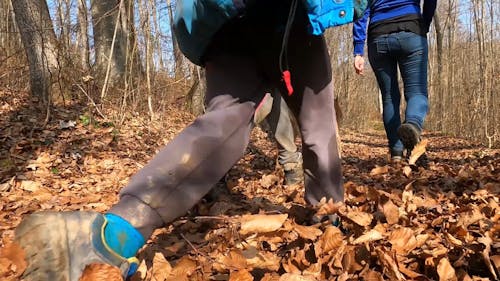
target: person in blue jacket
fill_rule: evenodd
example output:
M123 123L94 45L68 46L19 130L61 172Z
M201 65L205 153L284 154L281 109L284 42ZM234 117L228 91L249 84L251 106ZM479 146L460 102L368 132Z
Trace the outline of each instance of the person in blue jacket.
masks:
M388 144L391 157L394 161L401 160L405 149L410 153L414 146L419 142L428 110L427 70L428 62L428 45L426 35L429 29L436 7L437 0L424 0L422 10L420 0L373 0L365 11L363 17L356 21L353 26L354 60L354 68L358 74L364 74L364 46L367 38L368 59L377 79L382 97L383 107L383 122L388 140ZM401 96L398 84L398 66L400 71L404 86L404 94L406 102L405 120L401 124L400 109Z
M341 166L338 149L331 66L327 48L322 32L328 27L352 22L355 12L359 13L361 0L351 1L290 0L276 1L252 0L177 0L175 35L184 54L194 63L204 66L206 70L206 112L183 130L172 140L144 167L137 172L120 192L120 200L104 214L90 211L58 212L39 212L26 216L15 231L15 240L24 250L28 265L22 280L78 280L87 264L102 263L117 266L125 277L134 273L138 265L135 254L144 245L155 229L163 227L189 211L244 154L255 117L263 110L265 93L278 89L299 123L301 133L305 191L305 200L313 207L323 200L344 201Z

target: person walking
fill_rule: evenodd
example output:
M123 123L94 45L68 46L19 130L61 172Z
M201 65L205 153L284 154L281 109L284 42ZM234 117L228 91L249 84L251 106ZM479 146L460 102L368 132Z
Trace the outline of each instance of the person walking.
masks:
M103 263L117 266L124 276L130 276L138 268L137 252L156 229L165 226L191 209L242 156L248 143L255 113L260 108L265 93L278 89L298 121L301 133L305 191L305 201L314 207L323 199L339 202L344 200L341 165L338 149L331 66L327 47L322 34L326 28L352 22L355 10L360 11L362 7L353 8L354 3L364 2L306 0L263 1L207 0L178 0L174 27L176 38L182 51L192 62L205 67L207 86L205 98L207 110L173 139L145 166L137 172L120 192L120 200L104 214L90 211L60 212L38 212L25 217L15 232L15 238L26 254L28 266L23 276L23 280L78 280L85 266L92 263Z
M416 144L420 141L426 115L428 111L428 88L427 84L428 44L426 36L429 30L432 19L435 12L437 0L423 0L423 8L420 7L420 0L373 0L365 11L364 16L354 22L353 29L354 59L354 67L357 74L363 75L365 66L364 53L364 46L367 38L368 59L375 74L382 97L383 109L383 121L388 141L389 152L393 161L398 161L402 159L405 148L410 153ZM406 102L405 120L401 123L400 111L401 95L398 84L398 66L400 71L404 86L404 95Z

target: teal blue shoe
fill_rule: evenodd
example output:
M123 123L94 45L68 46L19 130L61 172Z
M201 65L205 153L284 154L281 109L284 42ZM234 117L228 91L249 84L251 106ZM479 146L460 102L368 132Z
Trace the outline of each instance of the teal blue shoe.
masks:
M326 215L320 216L314 215L311 220L313 224L321 223L325 223L327 222L333 226L339 228L339 229L344 235L348 235L349 233L348 229L347 229L343 226L341 217L336 214L331 214L333 215Z
M124 278L133 274L140 264L135 255L145 242L141 234L123 219L115 215L84 211L76 212L40 212L27 216L15 230L15 241L23 248L28 265L22 277L26 281L54 280L63 281L78 281L86 266L93 263L108 264L119 268Z

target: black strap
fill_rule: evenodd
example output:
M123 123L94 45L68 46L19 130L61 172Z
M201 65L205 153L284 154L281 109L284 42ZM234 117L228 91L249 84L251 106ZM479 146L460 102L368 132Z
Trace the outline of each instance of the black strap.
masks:
M284 70L288 70L287 49L288 42L290 31L295 17L296 7L297 9L298 0L292 0L288 17L283 37L281 49L280 51L279 62L280 71L283 72ZM283 64L283 60L285 64L284 66Z

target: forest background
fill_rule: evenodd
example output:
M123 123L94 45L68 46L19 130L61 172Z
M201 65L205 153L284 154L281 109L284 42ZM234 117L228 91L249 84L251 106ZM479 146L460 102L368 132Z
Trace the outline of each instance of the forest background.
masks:
M311 225L310 217L315 212L305 202L303 185L283 185L283 168L276 164L277 148L269 134L258 128L252 131L250 143L243 156L217 185L185 215L156 230L138 256L142 264L132 280L288 280L498 280L500 273L500 134L499 70L496 59L500 50L500 0L440 0L429 35L429 86L430 110L422 140L416 154L426 152L427 160L418 165L407 163L388 163L387 146L381 118L378 88L370 68L364 76L355 75L353 66L351 25L328 30L326 34L334 72L336 106L341 116L342 164L346 204L325 207L341 216L344 233L327 222ZM172 18L175 13L175 1L135 0L0 0L0 280L19 281L27 266L23 254L12 242L17 225L29 214L41 210L63 211L76 210L107 211L118 199L118 192L158 151L203 111L204 71L183 58L171 33Z
M51 105L76 101L88 103L88 113L84 118L101 115L117 126L136 114L149 114L151 119L161 119L165 108L175 102L197 115L203 111L204 72L181 56L171 32L172 18L175 13L175 1L137 0L106 1L100 0L0 0L0 87L14 91L31 90L32 95L47 111L49 120ZM499 0L438 0L438 6L429 35L429 86L430 110L426 125L427 130L472 139L492 148L500 144L499 69L496 60L500 49ZM342 111L342 126L358 129L369 128L382 129L378 88L371 69L365 76L357 76L353 69L351 24L330 30L326 33L334 72L335 96Z

